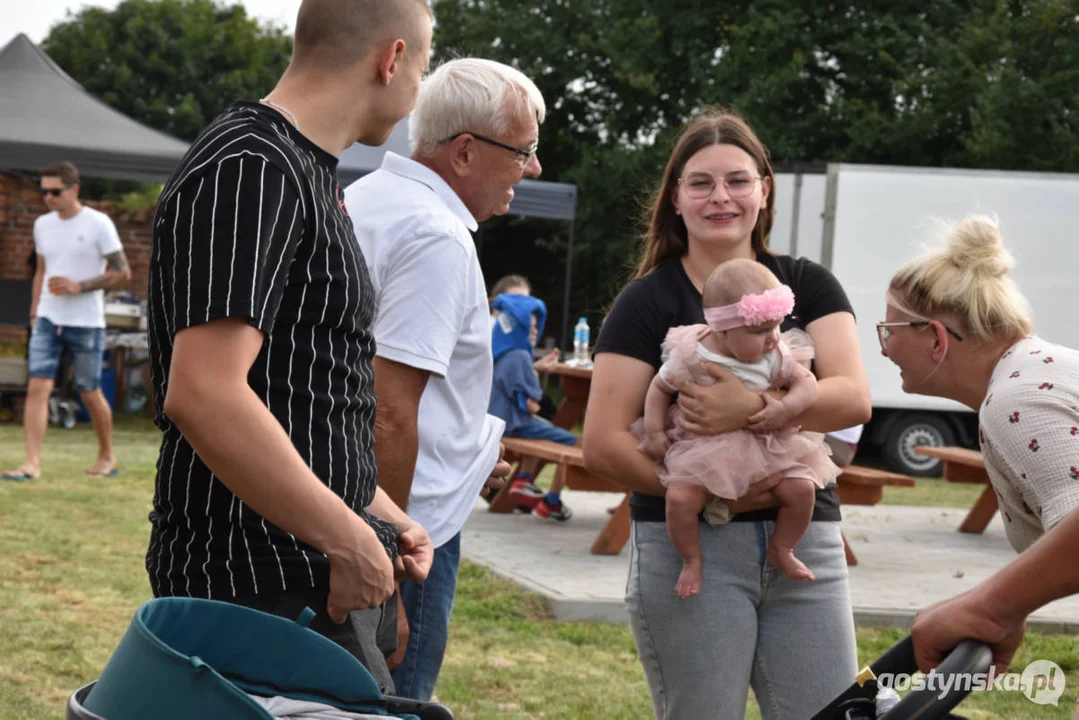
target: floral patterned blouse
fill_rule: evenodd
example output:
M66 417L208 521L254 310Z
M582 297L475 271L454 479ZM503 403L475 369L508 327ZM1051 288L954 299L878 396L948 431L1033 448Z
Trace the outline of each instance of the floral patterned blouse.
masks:
M1038 337L1028 337L1017 343L1002 356L991 376L986 397L979 411L979 440L987 472L998 498L1008 538L1016 551L1021 552L1068 514L1079 507L1079 351L1052 344Z

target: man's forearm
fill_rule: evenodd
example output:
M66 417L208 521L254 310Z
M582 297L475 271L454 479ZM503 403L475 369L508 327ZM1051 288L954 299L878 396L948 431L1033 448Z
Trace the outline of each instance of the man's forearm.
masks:
M399 422L387 419L384 407L380 402L375 425L375 452L379 475L378 486L401 511L407 511L418 451L418 429L416 419L405 419Z
M103 289L110 290L122 286L127 279L123 273L108 271L100 276L79 282L80 291L84 293Z
M370 528L314 474L294 447L278 421L247 385L233 387L195 388L185 387L185 398L179 409L170 409L169 414L207 467L242 501L269 522L330 555L350 536Z
M123 250L105 255L106 269L103 275L80 282L79 287L81 292L90 292L102 289L115 289L131 279L131 274L129 265Z
M409 517L390 497L381 487L377 487L375 497L371 503L366 509L369 513L387 522L392 523L399 528L409 525L413 522Z
M39 272L34 274L32 285L32 295L30 315L31 319L37 317L37 310L43 285L43 274Z
M973 591L985 598L986 605L1002 624L1017 624L1028 615L1052 601L1079 593L1079 561L1074 556L1079 544L1079 509L1075 509L1016 559L989 578Z

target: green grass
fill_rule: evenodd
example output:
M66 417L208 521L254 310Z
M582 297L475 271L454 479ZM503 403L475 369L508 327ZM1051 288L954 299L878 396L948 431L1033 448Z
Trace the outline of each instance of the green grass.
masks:
M72 431L49 429L42 479L31 483L0 482L0 692L0 720L35 720L60 717L69 692L98 676L128 624L135 608L150 596L143 565L157 446L157 433L145 420L121 423L115 436L123 474L113 479L92 479L83 474L96 451L92 432L84 426ZM630 632L623 626L555 621L543 600L477 566L463 563L448 652L437 694L461 718L649 718L651 705ZM1067 672L1069 689L1059 709L1034 706L1019 693L985 693L970 698L961 708L969 717L1011 719L1069 717L1079 686L1079 652L1072 637L1029 635L1014 665L1020 670L1032 659L1051 658ZM904 634L900 630L861 629L857 637L862 664L878 656ZM15 467L21 460L21 429L9 423L0 425L0 468ZM746 718L759 718L752 701Z
M985 488L981 485L949 483L941 478L916 478L916 486L911 488L899 487L884 487L882 504L891 505L942 507L969 509Z

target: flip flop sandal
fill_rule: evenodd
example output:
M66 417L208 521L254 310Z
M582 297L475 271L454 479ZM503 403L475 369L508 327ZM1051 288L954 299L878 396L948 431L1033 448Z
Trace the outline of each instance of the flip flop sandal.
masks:
M20 471L9 471L2 474L2 479L12 480L18 482L25 482L34 480L36 478L28 473Z

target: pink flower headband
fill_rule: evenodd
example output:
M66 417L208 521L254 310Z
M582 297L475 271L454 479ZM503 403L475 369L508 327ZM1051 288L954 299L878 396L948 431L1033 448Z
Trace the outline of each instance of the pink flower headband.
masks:
M704 309L704 314L706 321L712 330L717 332L742 327L759 325L772 321L781 321L792 312L794 305L794 293L787 285L782 285L759 294L745 294L739 302L721 307Z

